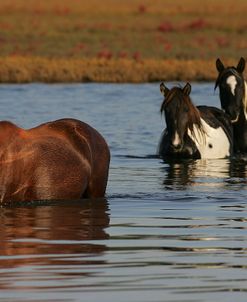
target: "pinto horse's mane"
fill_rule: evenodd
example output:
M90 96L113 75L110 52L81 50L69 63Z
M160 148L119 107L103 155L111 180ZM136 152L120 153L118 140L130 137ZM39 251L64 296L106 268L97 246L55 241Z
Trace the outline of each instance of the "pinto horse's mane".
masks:
M188 124L187 126L190 131L192 136L197 140L198 135L196 135L196 130L199 132L202 138L205 138L205 130L203 127L201 120L201 116L200 112L194 104L193 104L191 99L189 95L187 95L184 93L182 88L178 87L172 87L174 88L170 89L165 98L161 106L160 112L162 113L165 112L165 107L174 100L174 96L178 99L181 104L181 105L186 104L188 111L189 119Z

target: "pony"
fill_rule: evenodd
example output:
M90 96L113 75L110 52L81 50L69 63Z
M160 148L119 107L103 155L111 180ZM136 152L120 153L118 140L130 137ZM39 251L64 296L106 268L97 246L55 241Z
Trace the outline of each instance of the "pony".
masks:
M243 72L245 68L245 59L241 57L236 67L233 66L229 67L225 67L221 60L218 58L216 61L216 68L218 72L218 76L215 83L215 89L219 86L219 95L222 109L230 116L231 122L233 126L234 148L234 152L239 153L247 153L247 84L244 79Z
M66 118L45 123L33 128L25 130L8 121L0 121L0 203L20 201L47 200L65 200L103 197L105 193L107 183L110 158L110 153L109 148L105 140L100 133L89 125L79 120Z
M162 82L159 89L164 96L164 100L161 106L160 113L164 113L166 122L166 129L163 131L158 148L158 155L164 158L173 158L177 159L190 158L194 159L207 158L223 158L231 156L233 147L232 128L230 121L223 111L215 107L203 106L194 106L190 98L191 86L188 82L183 88L175 87L168 89Z

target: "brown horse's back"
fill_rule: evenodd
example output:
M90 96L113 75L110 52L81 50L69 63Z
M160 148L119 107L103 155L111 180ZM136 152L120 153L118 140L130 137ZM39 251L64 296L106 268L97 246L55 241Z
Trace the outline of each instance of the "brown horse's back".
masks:
M2 201L15 201L45 199L77 199L85 197L100 197L104 196L107 182L110 156L109 149L103 137L94 129L88 125L80 121L72 119L64 119L43 124L35 128L28 130L21 129L10 123L4 122L0 123L0 163L1 167L0 176L0 192Z

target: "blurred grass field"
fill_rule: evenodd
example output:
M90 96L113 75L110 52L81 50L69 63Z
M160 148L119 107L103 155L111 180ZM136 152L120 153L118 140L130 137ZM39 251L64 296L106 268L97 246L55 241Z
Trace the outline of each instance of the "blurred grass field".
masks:
M146 82L164 80L212 80L216 77L215 60L219 57L232 64L236 64L241 56L246 57L247 41L246 37L247 21L247 0L227 0L223 1L207 0L202 1L194 0L100 0L5 0L0 2L0 82L30 82L34 81L57 82L77 82L88 81L111 82Z

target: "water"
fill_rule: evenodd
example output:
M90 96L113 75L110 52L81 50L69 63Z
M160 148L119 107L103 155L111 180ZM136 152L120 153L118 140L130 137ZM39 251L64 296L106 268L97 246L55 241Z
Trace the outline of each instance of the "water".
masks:
M0 85L1 96L0 101L1 119L9 119L24 127L31 127L43 122L63 117L74 117L89 123L100 131L109 143L112 156L106 198L101 200L86 200L82 202L42 202L0 208L0 301L60 301L64 302L77 301L124 301L176 302L247 301L247 268L246 264L247 244L246 203L247 159L231 159L186 161L179 163L165 163L154 157L164 122L158 111L162 100L158 83L135 85L86 84L68 85ZM219 106L218 95L213 92L213 83L193 84L192 97L195 103Z

